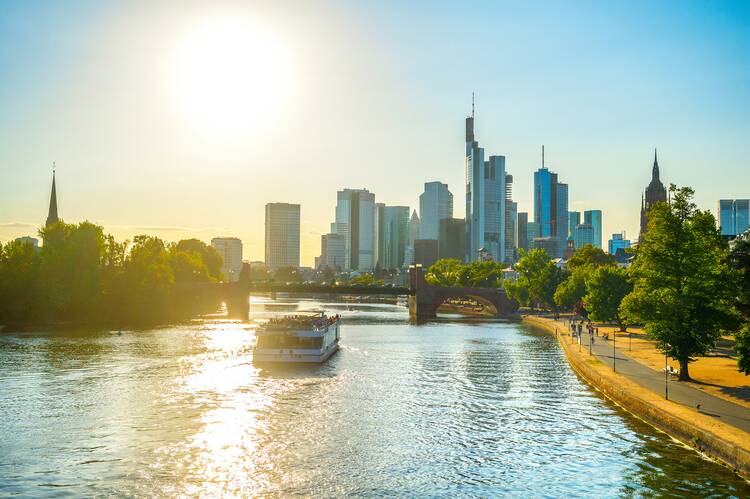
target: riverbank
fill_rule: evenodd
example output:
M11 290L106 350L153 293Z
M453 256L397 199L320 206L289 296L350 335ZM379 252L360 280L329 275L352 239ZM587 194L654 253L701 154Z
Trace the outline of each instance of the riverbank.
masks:
M589 355L587 350L581 352L574 348L569 336L562 335L567 329L564 323L538 317L524 316L524 322L544 329L556 335L572 368L576 373L608 398L629 412L687 445L712 458L724 463L746 479L750 479L750 434L723 422L712 416L670 400L665 400L664 396L642 386L622 374L614 372L596 357Z

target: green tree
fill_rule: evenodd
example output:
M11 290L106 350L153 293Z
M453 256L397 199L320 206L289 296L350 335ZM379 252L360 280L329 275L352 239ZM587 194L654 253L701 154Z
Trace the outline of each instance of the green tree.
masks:
M169 250L192 252L198 254L205 265L209 276L214 280L222 280L221 268L223 263L223 259L216 249L195 238L182 240Z
M501 287L503 284L503 271L507 268L507 264L493 261L481 261L477 262L472 262L466 265L461 269L459 281L461 286L470 287L493 288Z
M384 280L376 279L371 273L361 273L350 280L349 284L353 285L366 286L384 286Z
M595 269L586 280L586 292L583 301L591 319L601 322L613 322L617 324L621 331L626 331L626 324L620 312L620 305L623 299L631 292L633 288L626 270L616 266L605 265Z
M727 264L728 251L722 241L711 212L698 210L692 200L694 192L690 187L676 188L673 184L670 188L672 203L657 203L648 213L649 219L647 231L637 250L635 261L629 270L634 286L633 292L626 296L621 305L623 317L634 322L643 322L647 333L655 340L659 349L680 364L679 380L690 380L688 365L697 358L704 355L714 347L722 332L736 327L736 316L731 306L737 290L735 274Z
M425 279L430 285L445 286L457 286L459 285L464 265L458 259L440 259L427 269L425 275Z
M514 283L508 280L505 284L506 294L524 304L523 298L526 298L526 303L532 306L537 305L556 311L557 307L554 301L554 294L558 285L563 281L563 272L551 260L544 249L534 249L527 252L521 252L521 257L514 267L519 276Z
M613 256L606 253L601 249L588 244L577 249L566 263L566 268L573 273L577 269L583 267L598 267L604 265L611 265L615 263Z
M11 241L4 246L0 243L0 322L7 321L22 321L30 315L37 315L44 306L40 290L39 272L40 268L40 255L36 248L29 242Z
M746 233L734 240L731 246L729 260L731 267L740 273L739 291L735 303L735 307L742 319L742 323L735 335L735 350L738 355L738 369L746 375L750 374L750 231Z
M571 309L581 302L586 292L586 278L588 273L582 269L569 273L557 288L553 296L554 301L557 306L566 309Z

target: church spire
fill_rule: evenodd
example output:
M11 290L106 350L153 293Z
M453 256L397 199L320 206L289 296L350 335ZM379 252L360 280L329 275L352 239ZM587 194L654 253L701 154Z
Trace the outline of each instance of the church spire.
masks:
M652 172L652 180L659 180L659 167L657 157L657 150L655 147L654 154L654 162Z
M55 172L56 166L53 161L53 180L50 199L49 210L47 219L45 225L48 226L58 221L57 201L56 197L56 193Z

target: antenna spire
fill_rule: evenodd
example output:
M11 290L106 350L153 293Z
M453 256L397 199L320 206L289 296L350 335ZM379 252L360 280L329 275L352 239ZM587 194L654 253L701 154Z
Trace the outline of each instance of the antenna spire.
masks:
M542 168L545 168L545 147L546 146L542 145Z
M472 119L474 118L475 114L475 95L473 91L472 93Z

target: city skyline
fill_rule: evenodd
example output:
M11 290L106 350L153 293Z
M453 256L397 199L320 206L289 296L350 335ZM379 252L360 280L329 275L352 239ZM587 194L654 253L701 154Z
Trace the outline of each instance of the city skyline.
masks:
M36 233L48 212L52 161L56 161L59 217L69 222L93 220L121 239L145 232L170 239L236 236L243 240L246 260L263 259L263 208L269 201L302 204L301 265L312 266L333 215L333 196L341 187L367 188L388 205L416 207L424 181L443 181L453 193L463 193L462 120L470 110L470 93L477 91L476 125L486 150L505 156L518 212L532 213L532 174L541 164L539 147L546 144L546 164L569 185L570 211L603 210L603 235L624 231L635 240L639 224L638 204L649 175L653 147L658 147L664 184L693 185L699 207L715 213L718 199L747 199L748 124L743 121L750 102L743 90L750 70L743 52L749 40L736 4L714 9L694 4L651 6L644 3L604 8L595 5L477 6L477 29L451 47L440 37L450 27L452 8L437 5L426 14L418 6L381 5L367 12L361 3L337 9L324 3L303 7L300 16L290 17L289 5L260 6L252 11L232 2L209 8L193 3L174 16L174 4L85 7L86 2L41 6L10 3L1 19L3 47L13 43L15 50L0 52L0 60L10 76L0 83L0 168L0 242ZM272 96L277 108L257 109L263 128L254 123L235 129L198 130L182 108L169 97L202 89L171 88L171 62L180 62L180 51L168 44L182 40L200 62L207 55L194 47L225 42L202 24L205 19L234 26L245 17L265 27L257 36L277 40L279 60L289 61L285 69L257 60L278 77L292 70L305 85ZM483 79L457 71L467 51L486 68ZM485 28L489 18L510 30L511 42ZM312 28L303 25L306 8L320 14L321 22ZM414 44L408 21L426 15ZM608 51L592 46L613 39L619 43ZM706 167L722 172L705 183ZM456 201L454 217L463 218L463 203ZM548 28L549 40L534 36L539 28ZM147 19L135 32L130 22L135 19ZM618 16L617 30L610 32L612 15ZM205 45L188 33L208 36ZM22 22L33 14L35 23ZM562 55L576 48L576 56ZM39 36L53 30L55 37Z

